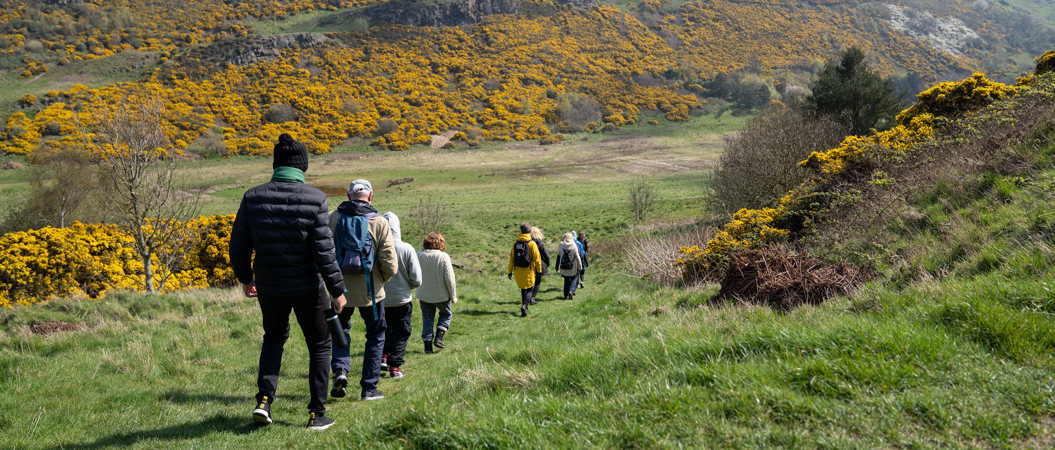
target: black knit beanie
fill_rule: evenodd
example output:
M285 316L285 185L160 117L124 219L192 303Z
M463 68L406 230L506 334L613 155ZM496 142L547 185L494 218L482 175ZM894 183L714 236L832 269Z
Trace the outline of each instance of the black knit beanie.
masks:
M273 150L274 161L273 162L273 169L282 166L286 166L299 169L304 172L307 172L308 166L308 158L306 148L302 143L296 140L289 133L282 133L279 137L278 141Z

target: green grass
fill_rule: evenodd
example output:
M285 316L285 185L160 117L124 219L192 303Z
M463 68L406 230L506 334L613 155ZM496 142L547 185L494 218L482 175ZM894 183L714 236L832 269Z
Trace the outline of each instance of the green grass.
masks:
M7 443L16 447L97 447L120 446L242 447L266 442L268 446L489 447L769 447L1018 446L1051 444L1050 418L1055 412L1051 350L1055 349L1049 309L1022 308L1055 281L1050 275L1031 281L993 279L917 287L903 293L872 286L858 296L783 314L751 306L695 306L714 290L669 290L624 277L601 254L575 301L562 301L556 279L547 277L538 304L527 319L517 318L518 290L498 273L458 272L460 298L444 351L428 356L412 337L404 379L379 384L387 398L374 403L338 399L327 404L338 425L323 434L306 431L306 350L296 325L288 343L273 426L258 429L250 422L260 332L256 305L233 290L209 290L162 296L120 295L98 302L62 301L0 313L0 371L3 375L0 417ZM30 333L28 327L47 318L84 324L88 329L45 337Z
M1055 26L1055 6L1050 2L1043 0L1005 0L999 2L1005 4L1009 4L1029 12L1031 17L1043 23L1046 23L1050 26Z
M345 27L340 25L324 26L319 25L320 20L351 11L351 9L340 9L335 11L322 10L294 15L282 20L263 20L250 18L243 20L244 24L254 30L259 35L267 35L301 33L320 33L350 31Z
M1047 188L1053 182L1042 172L1029 181L991 174L961 185L940 185L918 205L935 218L934 226L905 230L902 251L918 248L919 265L954 276L868 286L854 295L784 313L745 304L710 304L715 286L675 290L623 275L619 247L634 226L624 203L627 185L643 178L657 187L661 200L651 218L653 226L691 221L705 213L700 199L722 135L711 117L685 125L700 136L691 140L644 124L613 135L582 135L554 147L522 143L490 144L478 150L363 151L349 148L311 159L308 181L329 191L333 208L349 180L363 176L374 181L377 209L397 211L403 219L405 240L417 245L423 233L408 211L425 195L436 195L448 206L447 248L456 264L460 300L444 351L427 356L412 336L403 380L382 379L383 401L333 400L327 406L338 424L325 432L306 431L306 350L298 326L292 325L272 425L259 429L250 421L261 332L258 306L234 289L213 289L168 295L117 294L100 301L57 300L47 304L0 311L0 422L5 446L20 448L88 447L339 447L522 448L578 447L699 448L732 447L1052 447L1055 410L1055 337L1052 259L1040 245L1022 245L1024 237L1055 230ZM560 230L574 228L590 232L593 252L585 286L573 301L560 300L560 277L548 276L529 318L519 318L519 289L504 276L515 225L524 219L544 228L552 242ZM184 166L200 188L208 188L207 213L233 213L244 189L267 180L271 166L267 157L189 160ZM32 333L31 327L49 319L81 324L85 329L47 336ZM0 172L1 182L24 183L20 170ZM414 176L414 182L387 187L388 180ZM945 247L952 239L941 233L955 233L962 250ZM353 330L354 349L362 346L361 325ZM969 218L951 227L954 216Z
M77 84L82 84L92 89L113 84L140 80L156 67L157 55L151 52L131 51L92 60L73 62L65 66L54 65L47 73L28 78L20 78L17 72L0 72L0 115L7 117L18 111L25 111L31 118L41 107L24 110L18 108L17 100L27 93L42 99L48 91L65 91Z

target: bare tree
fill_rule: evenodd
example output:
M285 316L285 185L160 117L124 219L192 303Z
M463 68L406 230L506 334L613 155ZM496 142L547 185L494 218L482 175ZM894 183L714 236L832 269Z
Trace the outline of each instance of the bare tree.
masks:
M630 188L628 198L628 205L636 221L641 222L652 209L657 199L656 189L653 185L642 179L633 184Z
M34 154L41 164L41 170L33 181L33 199L37 200L34 206L43 214L47 225L63 228L71 224L75 220L82 220L91 215L90 210L95 209L92 204L92 196L98 185L97 175L88 158L83 153L53 150L51 151L38 151L39 155Z
M164 133L166 111L160 98L155 95L121 97L116 103L89 106L86 110L89 123L85 128L86 145L101 157L99 164L102 175L106 200L114 222L133 237L135 250L142 261L144 273L144 289L152 294L164 289L165 283L182 262L190 232L181 222L196 216L200 209L200 197L180 189L186 180L178 175L176 161L165 148L172 148Z
M446 205L442 203L441 198L428 194L419 199L419 205L411 209L411 215L415 218L422 229L422 233L437 232L442 233L442 229L447 221L447 214Z
M846 135L847 129L836 122L800 109L775 106L749 121L737 136L727 139L713 176L713 192L709 199L711 206L714 210L731 214L742 208L756 208L773 205L790 190L808 178L809 171L798 166L799 162L806 159L812 152L823 151L837 146Z

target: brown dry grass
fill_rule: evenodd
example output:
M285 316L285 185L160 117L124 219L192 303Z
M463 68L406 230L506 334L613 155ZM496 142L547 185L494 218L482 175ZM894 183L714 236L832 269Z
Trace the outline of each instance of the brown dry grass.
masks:
M635 233L634 237L628 239L621 250L625 257L624 264L628 272L635 276L652 280L666 286L672 286L677 285L683 281L681 269L673 263L680 255L679 248L693 246L710 240L715 235L715 229L694 225L689 227L670 231L646 231Z

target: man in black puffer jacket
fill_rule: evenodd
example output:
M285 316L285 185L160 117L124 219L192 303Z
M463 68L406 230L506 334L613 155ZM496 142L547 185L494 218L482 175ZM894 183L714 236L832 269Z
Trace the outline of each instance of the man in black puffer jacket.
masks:
M274 173L270 182L251 188L244 195L232 228L229 253L232 268L247 297L257 297L262 312L264 334L259 363L257 405L253 413L254 421L263 424L272 424L271 407L275 395L284 345L289 335L289 313L293 311L303 332L310 356L308 380L310 391L308 428L324 429L333 424L333 419L324 416L331 351L331 340L324 312L331 304L338 313L345 304L343 277L335 258L334 244L328 222L328 207L325 193L304 183L304 174L308 167L306 147L284 132L274 148Z

